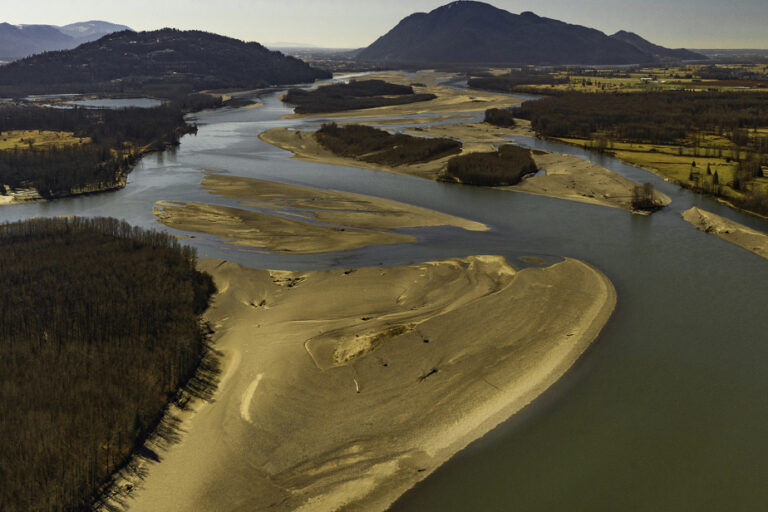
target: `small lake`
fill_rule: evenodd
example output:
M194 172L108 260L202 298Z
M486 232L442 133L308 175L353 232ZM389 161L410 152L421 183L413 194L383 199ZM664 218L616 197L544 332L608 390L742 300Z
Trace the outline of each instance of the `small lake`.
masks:
M86 108L101 109L111 109L115 110L127 108L154 108L163 105L164 101L150 98L124 98L120 99L116 98L111 99L107 98L103 99L79 100L65 102L58 105L63 107L70 106L77 106Z

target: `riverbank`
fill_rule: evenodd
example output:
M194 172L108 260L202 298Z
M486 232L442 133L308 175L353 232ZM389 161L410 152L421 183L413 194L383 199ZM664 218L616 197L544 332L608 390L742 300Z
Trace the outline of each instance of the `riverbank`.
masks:
M635 213L647 213L632 209L632 193L637 183L598 165L571 155L538 152L534 152L534 161L544 174L524 179L518 184L501 189L618 208ZM369 163L358 159L339 157L318 142L313 132L304 132L283 128L277 128L263 132L258 136L261 140L293 153L297 159L313 162L354 167L413 176L427 179L438 180L451 157L447 157L420 164L392 167ZM492 151L496 145L508 142L503 136L510 130L489 125L477 124L473 125L445 125L425 128L422 133L460 139L464 144L462 154L477 151ZM659 191L654 191L653 198L661 207L670 204L670 198ZM519 130L527 130L522 125Z
M768 259L768 234L760 232L720 216L696 207L693 207L682 214L683 219L693 225L698 229L707 233L713 234L727 241L750 251L764 258Z
M203 180L203 186L218 196L237 200L243 208L188 202L157 202L154 209L157 220L167 226L178 230L222 237L230 245L267 249L273 252L297 254L312 254L355 249L371 245L382 245L417 242L417 238L409 234L391 232L396 229L441 226L450 226L471 231L488 231L487 225L427 209L376 197L330 190L324 190L209 172Z
M185 418L181 442L160 455L163 463L147 465L147 477L128 504L130 510L340 510L385 510L395 499L468 444L526 405L567 371L599 333L615 307L615 291L606 277L586 264L571 259L549 267L516 271L501 257L472 257L403 267L297 272L255 270L216 260L201 260L200 268L212 274L220 291L206 317L214 327L216 348L222 352L224 373L214 402L199 406L198 412Z

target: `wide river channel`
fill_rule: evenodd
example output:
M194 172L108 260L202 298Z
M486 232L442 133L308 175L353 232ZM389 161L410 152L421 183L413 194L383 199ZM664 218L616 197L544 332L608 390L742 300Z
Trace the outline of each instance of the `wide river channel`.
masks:
M492 228L486 233L448 228L410 230L420 242L317 255L280 255L231 247L210 236L187 240L204 257L223 258L256 268L301 269L395 265L479 254L504 254L514 266L525 266L522 256L538 256L548 263L567 255L594 264L614 282L618 293L618 308L598 339L568 374L526 409L460 453L394 504L395 511L741 511L768 510L768 261L695 228L681 220L681 212L695 205L768 233L768 222L741 213L668 183L650 173L602 155L539 139L515 138L517 143L540 149L577 155L638 181L648 181L673 199L672 206L651 216L638 216L616 209L490 189L444 184L405 176L294 160L289 153L260 142L257 134L272 127L313 127L320 121L280 120L289 110L274 91L261 97L263 108L205 111L190 118L200 126L197 135L185 136L177 150L148 155L129 176L127 187L120 191L61 200L0 207L0 222L40 216L114 216L140 226L170 231L153 218L155 201L193 201L236 206L235 202L209 194L200 184L206 169L269 180L386 197L483 222Z

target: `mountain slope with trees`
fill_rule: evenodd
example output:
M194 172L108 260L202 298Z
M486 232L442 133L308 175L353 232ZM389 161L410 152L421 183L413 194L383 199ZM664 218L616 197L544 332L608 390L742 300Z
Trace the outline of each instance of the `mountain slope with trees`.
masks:
M394 62L420 64L634 64L653 61L652 56L623 41L612 39L598 30L541 17L529 12L517 15L482 2L457 1L436 9L429 13L416 13L402 20L395 28L358 54L357 61L374 62Z
M121 93L163 89L192 90L231 88L254 88L295 83L312 82L319 78L330 78L330 73L311 67L301 60L272 51L255 42L248 43L235 39L200 31L183 31L172 29L164 29L156 31L144 32L121 31L82 45L72 50L49 52L20 60L0 68L0 96L27 94L99 92Z

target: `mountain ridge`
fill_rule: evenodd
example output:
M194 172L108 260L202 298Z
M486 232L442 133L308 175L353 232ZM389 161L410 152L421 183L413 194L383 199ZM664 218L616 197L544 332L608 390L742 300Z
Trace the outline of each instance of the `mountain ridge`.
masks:
M97 40L83 44L74 49L48 52L18 60L0 68L0 92L13 95L43 93L120 92L147 90L150 86L156 89L195 90L233 88L254 88L276 85L311 82L319 78L330 78L328 72L311 67L301 60L272 51L256 42L246 42L220 35L199 31L184 31L169 28L147 32L120 31L109 34Z
M530 11L515 14L483 2L460 0L439 7L427 13L414 13L404 18L392 29L358 54L358 61L415 64L479 64L586 65L621 65L650 63L658 60L653 53L664 49L651 43L650 51L616 37L611 37L599 30L540 16Z
M130 29L129 27L98 20L93 20L85 22L78 22L63 26L31 24L13 25L6 22L0 24L0 61L13 61L42 52L62 50L74 48L83 43L94 40L116 31Z

